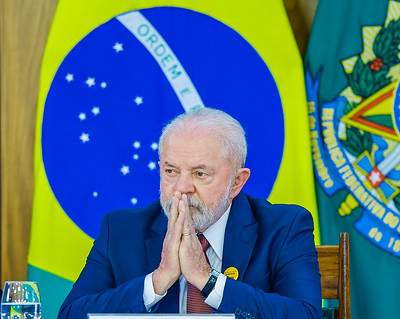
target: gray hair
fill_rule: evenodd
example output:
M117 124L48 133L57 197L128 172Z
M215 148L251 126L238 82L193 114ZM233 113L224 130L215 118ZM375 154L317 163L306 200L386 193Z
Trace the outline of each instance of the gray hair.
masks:
M229 159L231 159L236 168L244 167L247 154L247 144L244 129L238 121L228 114L220 110L206 107L202 108L198 108L181 114L175 118L163 128L159 141L159 146L158 150L160 158L163 151L163 147L166 139L171 133L177 130L182 129L188 124L193 125L198 128L206 128L211 130L216 133L217 138L222 142L224 155Z

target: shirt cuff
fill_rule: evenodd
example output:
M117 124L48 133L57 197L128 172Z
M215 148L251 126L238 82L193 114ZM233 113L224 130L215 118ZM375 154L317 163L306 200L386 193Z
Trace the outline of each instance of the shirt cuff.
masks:
M154 273L149 273L145 278L144 283L143 298L144 304L145 306L147 311L150 312L152 307L164 297L167 293L166 291L164 295L159 295L155 293L152 278L152 274Z
M224 289L227 277L223 274L221 272L218 276L214 289L213 289L205 300L205 304L206 303L215 309L218 309L222 301Z

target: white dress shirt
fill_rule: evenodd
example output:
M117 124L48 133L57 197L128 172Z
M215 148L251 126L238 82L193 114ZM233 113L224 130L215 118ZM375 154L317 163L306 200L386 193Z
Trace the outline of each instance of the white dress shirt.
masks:
M210 245L206 252L211 267L221 273L225 230L231 207L229 207L219 220L212 225L205 231L203 233ZM154 292L154 288L152 280L152 273L145 276L143 298L145 307L148 311L167 294L167 292L163 295L159 295ZM220 273L217 279L215 287L204 301L216 310L218 308L222 300L226 280L226 276L224 274ZM186 305L187 297L187 281L182 275L179 280L180 287L179 294L179 313L186 313L187 303Z

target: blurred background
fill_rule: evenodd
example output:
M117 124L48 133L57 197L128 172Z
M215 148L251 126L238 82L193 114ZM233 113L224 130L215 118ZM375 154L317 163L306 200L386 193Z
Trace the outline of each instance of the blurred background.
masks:
M56 0L38 0L32 1L0 0L1 26L0 32L1 64L1 203L1 287L6 279L22 280L26 278L27 272L27 260L30 235L33 193L34 189L33 170L34 142L40 68L46 42L57 4ZM300 51L304 55L317 0L285 0L284 2Z

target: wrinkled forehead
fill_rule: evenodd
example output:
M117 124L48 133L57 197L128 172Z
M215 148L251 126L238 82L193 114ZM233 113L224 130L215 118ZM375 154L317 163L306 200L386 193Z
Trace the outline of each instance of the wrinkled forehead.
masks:
M200 128L188 128L186 129L182 129L176 130L167 135L164 141L162 158L166 161L166 157L180 159L180 158L191 159L194 161L215 161L221 159L227 159L225 150L220 133L212 129Z

